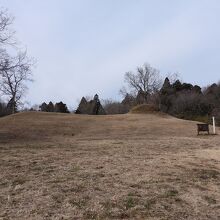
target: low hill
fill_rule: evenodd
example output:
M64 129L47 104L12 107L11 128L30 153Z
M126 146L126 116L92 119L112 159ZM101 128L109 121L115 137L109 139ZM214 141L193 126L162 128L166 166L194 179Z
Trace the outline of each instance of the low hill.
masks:
M138 105L134 107L131 109L130 113L141 114L157 113L159 113L159 109L154 105L148 104L140 104L142 105Z
M0 219L152 219L218 219L220 215L220 190L219 186L220 180L220 136L206 135L197 136L196 127L196 122L182 120L163 114L159 114L153 111L147 114L138 114L146 107L142 107L131 114L98 116L35 112L20 113L0 119L0 152L1 156L0 169Z
M20 113L6 117L0 119L0 132L3 137L8 135L10 137L7 141L16 141L21 140L25 141L42 139L47 138L62 137L66 136L67 137L94 139L134 139L146 137L168 136L187 137L195 137L196 133L196 123L194 122L181 120L164 114L160 114L148 106L142 105L132 110L132 114L99 116L54 113L36 112L30 112ZM151 112L151 114L143 114L139 115L139 113L147 113Z

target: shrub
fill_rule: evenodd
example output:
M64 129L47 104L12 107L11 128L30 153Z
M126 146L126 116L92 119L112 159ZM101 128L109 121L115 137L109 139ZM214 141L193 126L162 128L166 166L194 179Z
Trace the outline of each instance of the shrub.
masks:
M120 103L120 102L110 100L106 100L102 102L104 102L104 109L107 115L108 114L124 114L129 112L130 106L125 104Z
M2 102L0 102L0 117L6 116L10 114L10 112L9 112L6 104Z

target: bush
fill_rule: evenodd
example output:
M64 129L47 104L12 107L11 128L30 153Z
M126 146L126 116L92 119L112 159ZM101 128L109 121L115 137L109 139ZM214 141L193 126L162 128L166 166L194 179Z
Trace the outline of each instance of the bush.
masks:
M106 113L107 114L124 114L129 112L130 106L128 105L123 104L119 102L110 100L106 100L102 102L104 103L103 107L104 105L104 109Z
M58 102L60 103L56 103L55 106L55 112L65 113L69 113L69 111L66 105L67 104L62 103L64 102Z
M220 108L215 108L214 110L213 108L212 115L213 116L214 116L216 120L216 125L219 126L220 126Z
M7 105L5 103L1 102L0 103L0 117L6 116L10 114L10 113L7 108Z
M41 111L46 112L56 112L65 113L69 113L69 111L66 105L67 104L65 104L62 102L56 103L55 105L51 102L48 103L50 104L46 104L45 102L43 103L39 106L39 107Z

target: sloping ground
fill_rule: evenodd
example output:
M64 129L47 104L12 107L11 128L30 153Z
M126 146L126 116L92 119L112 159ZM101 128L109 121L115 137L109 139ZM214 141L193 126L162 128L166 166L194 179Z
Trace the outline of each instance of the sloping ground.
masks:
M159 108L157 106L150 104L140 104L142 105L138 105L132 108L130 112L132 113L141 114L157 113L163 114L160 111L159 113Z
M195 128L196 123L177 119L167 115L149 114L144 115L132 114L118 115L96 116L84 115L64 114L54 113L32 112L27 113L21 113L0 119L0 131L3 136L7 136L11 137L6 141L16 141L25 140L25 142L29 140L41 140L46 138L63 137L70 137L75 136L74 140L77 139L133 139L149 137L166 136L172 136L195 137L196 127Z
M0 219L151 219L220 219L220 136L197 136L196 129L196 122L180 120L166 115L154 114L133 114L106 116L94 116L31 112L14 115L0 119Z

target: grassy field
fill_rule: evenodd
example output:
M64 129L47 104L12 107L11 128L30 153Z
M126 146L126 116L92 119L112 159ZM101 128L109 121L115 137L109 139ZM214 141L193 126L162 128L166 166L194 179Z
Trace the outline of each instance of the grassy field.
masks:
M21 113L0 119L0 219L37 219L126 219L190 219L220 219L220 136L206 135L197 136L196 122L180 120L163 114L132 114L108 116L93 116L65 114L29 112L31 113Z

